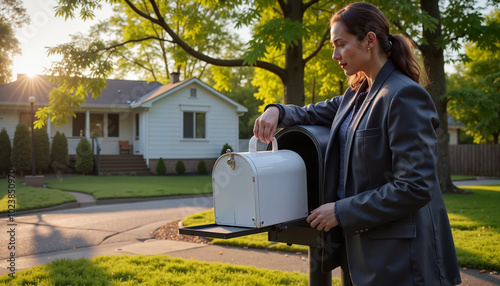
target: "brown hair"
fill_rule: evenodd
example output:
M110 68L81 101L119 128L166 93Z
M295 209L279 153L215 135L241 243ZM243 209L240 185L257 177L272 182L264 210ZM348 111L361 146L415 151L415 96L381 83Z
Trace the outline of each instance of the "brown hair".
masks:
M381 50L389 56L397 68L417 83L426 84L428 80L426 73L421 68L415 53L415 44L408 38L402 34L394 35L389 35L389 22L383 13L374 5L364 2L359 2L350 4L333 14L329 22L331 28L335 22L340 22L344 23L350 33L356 36L359 41L363 40L369 32L374 32L380 44ZM361 71L349 78L349 83L352 89L357 89L365 79L365 75Z

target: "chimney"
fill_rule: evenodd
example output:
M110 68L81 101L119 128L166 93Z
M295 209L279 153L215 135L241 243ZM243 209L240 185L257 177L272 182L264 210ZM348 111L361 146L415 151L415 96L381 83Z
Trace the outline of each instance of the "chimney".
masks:
M179 72L173 72L170 74L171 78L171 83L175 83L179 82L179 78L180 74Z

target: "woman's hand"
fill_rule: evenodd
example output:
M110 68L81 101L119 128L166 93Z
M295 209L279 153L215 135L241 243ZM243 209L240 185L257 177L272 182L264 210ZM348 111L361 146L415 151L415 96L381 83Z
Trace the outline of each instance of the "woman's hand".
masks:
M328 231L332 228L338 225L335 215L335 203L328 203L322 205L316 209L312 211L310 215L308 216L306 220L312 228L317 228L320 232L321 230Z
M279 114L280 112L278 107L274 106L269 106L263 114L255 120L255 123L253 131L256 138L263 142L267 143L271 142L272 139L276 130L279 118Z

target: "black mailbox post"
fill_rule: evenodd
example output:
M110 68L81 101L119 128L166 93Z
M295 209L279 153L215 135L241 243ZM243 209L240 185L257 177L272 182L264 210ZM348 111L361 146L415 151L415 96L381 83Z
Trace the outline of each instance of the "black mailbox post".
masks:
M298 221L284 222L278 225L261 228L253 228L221 226L213 224L186 228L178 230L182 234L193 235L216 238L229 238L247 235L262 232L268 232L268 239L271 241L282 242L289 244L294 244L305 245L309 247L309 285L331 285L332 282L331 271L326 272L322 272L322 255L324 244L326 240L324 232L311 228L304 219ZM280 130L276 135L279 149L284 149L294 151L302 157L306 166L307 178L307 189L308 209L311 211L324 203L323 192L324 185L323 170L325 153L330 133L330 128L321 126L295 126ZM267 149L271 149L270 145Z

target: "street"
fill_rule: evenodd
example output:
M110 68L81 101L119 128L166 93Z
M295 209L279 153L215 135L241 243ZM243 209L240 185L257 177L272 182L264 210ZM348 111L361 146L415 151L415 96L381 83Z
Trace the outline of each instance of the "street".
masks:
M13 256L16 261L15 265L16 269L24 268L22 264L23 257L46 253L52 253L67 250L75 250L92 246L100 246L108 244L115 244L121 242L138 242L151 238L150 232L168 222L181 219L188 215L212 208L213 201L211 196L198 196L186 198L166 199L162 198L157 200L129 203L103 205L47 212L45 213L16 216L14 222L9 222L8 217L1 217L0 222L0 275L10 272L8 268Z

